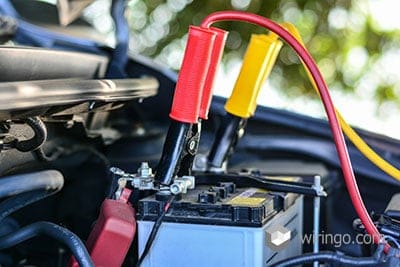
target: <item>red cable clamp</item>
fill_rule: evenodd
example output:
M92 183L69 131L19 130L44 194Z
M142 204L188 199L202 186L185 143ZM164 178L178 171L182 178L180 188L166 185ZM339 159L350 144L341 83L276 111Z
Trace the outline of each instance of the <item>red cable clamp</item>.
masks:
M181 69L179 73L178 79L175 90L170 116L174 120L186 123L198 123L200 104L208 70L210 66L213 47L216 36L215 32L209 29L195 26L190 26L188 35L188 39Z
M117 267L122 266L127 253L136 233L136 229L135 212L131 205L128 203L128 199L131 193L131 190L124 188L119 200L107 199L106 198L102 204L98 220L96 222L90 234L86 245L92 259L96 267ZM70 266L73 267L78 267L78 264L74 258L72 258Z
M221 60L228 32L218 28L211 27L210 30L216 33L216 37L213 48L211 56L211 63L209 67L204 86L203 93L200 106L199 117L202 119L208 119L208 114L212 98L214 82L218 67Z

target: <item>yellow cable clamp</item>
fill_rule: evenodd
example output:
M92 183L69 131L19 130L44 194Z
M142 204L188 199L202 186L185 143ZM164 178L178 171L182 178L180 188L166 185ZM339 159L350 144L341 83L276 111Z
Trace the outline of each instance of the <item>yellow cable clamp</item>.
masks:
M224 109L229 113L242 118L248 118L254 114L257 104L257 98L260 90L266 79L269 75L275 63L280 50L282 46L282 42L278 40L277 34L271 33L267 35L263 34L254 34L252 35L243 60L243 64L231 95L227 101Z
M345 120L339 111L335 108L336 113L337 115L342 129L345 134L358 150L369 160L380 169L387 174L400 181L400 170L395 167L377 154L355 131ZM296 27L289 23L283 23L282 26L286 28L304 47L303 41ZM317 87L313 78L310 72L305 68L309 79L315 91L319 94Z

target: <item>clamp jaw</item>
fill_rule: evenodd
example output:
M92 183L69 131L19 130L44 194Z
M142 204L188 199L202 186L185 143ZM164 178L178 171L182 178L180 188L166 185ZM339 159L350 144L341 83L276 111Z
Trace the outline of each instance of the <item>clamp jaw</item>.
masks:
M221 125L218 129L205 166L201 169L196 167L195 170L204 170L212 172L225 172L228 159L233 153L237 143L243 135L248 118L254 115L256 108L258 95L265 81L269 75L275 63L280 50L282 46L282 42L278 40L277 35L271 33L268 35L262 34L256 35L252 35L243 62L242 67L236 82L232 93L225 105L226 114L222 119Z

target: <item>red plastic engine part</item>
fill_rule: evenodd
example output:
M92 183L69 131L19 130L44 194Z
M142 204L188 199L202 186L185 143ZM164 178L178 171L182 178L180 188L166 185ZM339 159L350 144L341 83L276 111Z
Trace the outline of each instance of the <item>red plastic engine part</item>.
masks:
M125 258L129 248L134 238L136 231L135 211L127 201L131 192L129 189L124 189L119 200L106 199L102 204L99 217L87 241L87 248L96 267L117 267L121 266ZM78 267L78 262L73 258L70 265L72 267Z
M215 32L211 30L194 26L190 26L189 30L188 39L182 64L179 74L175 90L173 102L170 114L171 118L177 121L187 123L197 123L198 121L200 105L207 73L211 63L211 54L213 49L216 36Z

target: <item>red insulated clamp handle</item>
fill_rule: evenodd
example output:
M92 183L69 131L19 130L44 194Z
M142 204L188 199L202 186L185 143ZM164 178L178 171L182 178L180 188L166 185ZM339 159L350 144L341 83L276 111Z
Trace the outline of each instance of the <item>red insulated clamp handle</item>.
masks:
M200 104L203 93L203 90L208 70L210 65L212 52L216 35L215 32L205 28L194 26L190 26L189 31L188 38L182 65L178 78L175 90L170 116L174 120L187 123L198 123Z
M203 93L200 106L199 117L202 119L208 119L208 114L212 98L214 82L218 67L221 60L228 32L221 29L212 27L210 30L216 33L216 37L211 55L211 61L208 70L204 86Z

